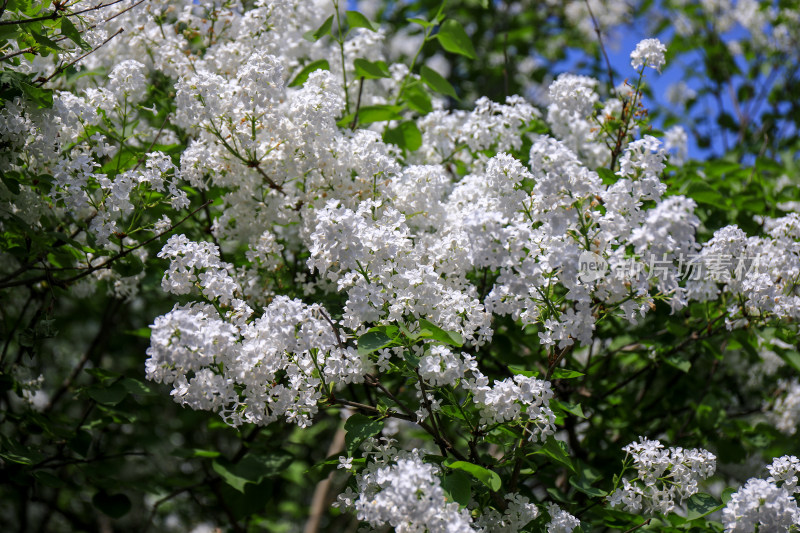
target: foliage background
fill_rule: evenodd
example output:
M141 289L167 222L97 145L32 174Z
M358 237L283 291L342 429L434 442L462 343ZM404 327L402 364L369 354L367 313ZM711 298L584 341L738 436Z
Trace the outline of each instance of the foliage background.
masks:
M181 531L211 525L234 531L357 531L358 520L327 508L347 482L347 475L321 463L342 448L343 422L338 409L327 409L308 430L280 424L234 430L209 413L179 408L160 387L144 382L144 356L152 320L172 307L159 285L166 262L154 258L161 243L151 242L146 266L133 260L119 262L126 275L142 273L140 293L126 301L99 291L89 298L75 299L64 284L31 270L19 278L4 270L0 280L3 348L0 363L0 520L8 531ZM768 398L744 397L732 383L741 378L731 359L746 367L761 360L758 336L748 329L730 332L712 321L706 306L694 304L676 321L661 304L636 328L610 318L600 332L615 339L604 359L587 360L579 378L557 380L557 397L566 404L591 404L591 418L566 411L562 420L573 455L569 468L553 460L562 451L527 459L524 472L535 472L552 497L601 530L630 522L631 516L593 508L593 498L619 471L619 448L641 435L668 435L670 442L713 450L720 463L718 498L728 478L742 478L770 457L800 453L800 445L757 417ZM642 1L620 11L624 14L601 28L605 39L630 27L645 27L667 43L670 77L686 80L697 95L683 106L664 104L662 79L651 73L647 103L653 128L682 124L691 132L693 160L667 173L669 188L697 200L703 238L730 222L757 233L754 216L780 216L780 203L800 201L797 183L798 124L800 120L799 45L784 51L760 45L740 24L727 31L717 28L712 13L692 3ZM444 53L435 41L424 45L418 64L446 62L458 100L450 98L451 106L466 108L481 94L499 102L509 94L525 94L542 106L544 89L561 69L587 73L607 83L609 68L586 17L570 17L561 2L463 2L449 2L445 12L466 27L477 51L477 59ZM2 20L58 14L35 24L0 26L0 44L15 42L42 56L85 43L71 37L56 6L7 0ZM70 261L71 242L53 219L50 232L38 232L18 220L3 220L1 251L33 267L42 256L55 268ZM13 68L13 61L31 61L30 54L4 59L0 97L6 102L18 94L46 106L50 88L69 88L82 72L80 62L66 66L52 81L27 79ZM520 347L539 346L535 330L520 331L509 318L506 327L499 326L486 361L487 375L506 377L509 365L532 365ZM364 3L358 7L399 39L409 39L407 17L432 15L439 7L438 1ZM786 376L800 372L800 361L794 329L777 326L759 332L762 338L780 338L791 346L777 354L787 362ZM171 80L150 79L151 103L162 111L148 119L154 129L165 121ZM210 220L206 209L180 227L193 240L209 240ZM19 366L44 377L41 396L26 403ZM680 36L672 24L678 14L701 30ZM6 173L2 181L9 191L28 178ZM371 392L360 386L351 388L352 399L367 400ZM617 84L627 76L619 63L610 66ZM604 13L614 11L616 2L591 2ZM308 516L314 501L323 512L318 524ZM411 58L398 45L389 51L408 64ZM714 529L701 521L686 527L682 530ZM330 485L323 498L315 497L326 478ZM208 201L198 196L191 198L193 210ZM797 4L784 1L774 4L791 11ZM741 54L732 55L730 42L738 41ZM577 424L583 424L581 441L575 435ZM412 436L422 445L424 434Z

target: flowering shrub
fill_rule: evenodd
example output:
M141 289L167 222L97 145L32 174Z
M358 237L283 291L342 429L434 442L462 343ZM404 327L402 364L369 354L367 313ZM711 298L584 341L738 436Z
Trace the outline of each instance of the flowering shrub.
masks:
M502 532L541 531L787 531L800 528L797 494L800 348L800 222L797 177L797 89L785 60L796 52L798 7L753 2L632 4L601 0L453 6L416 3L354 6L322 1L54 3L48 7L11 0L0 11L0 178L2 328L0 468L4 485L0 516L19 530L295 531ZM637 16L659 23L615 69L605 46ZM660 77L692 51L703 55L703 75L664 90L674 107L659 106ZM582 53L592 65L559 73L565 46ZM707 98L719 107L713 117L695 107ZM534 21L541 23L539 36L517 29Z

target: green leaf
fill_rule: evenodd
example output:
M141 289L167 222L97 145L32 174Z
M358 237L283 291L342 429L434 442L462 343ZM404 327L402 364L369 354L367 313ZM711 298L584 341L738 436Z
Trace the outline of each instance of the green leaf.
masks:
M51 90L39 88L26 82L20 82L18 86L19 88L26 98L36 105L39 109L51 108L53 104L53 94Z
M377 29L373 23L369 21L366 16L356 11L346 11L345 15L348 25L351 29L354 28L365 28L371 31L377 31Z
M555 406L566 412L585 419L588 417L583 413L581 404L579 403L572 404L564 402L555 399L551 399L550 403Z
M22 445L15 442L3 439L3 449L0 455L3 459L20 464L29 465L37 463L44 459L44 455L36 450L30 449Z
M311 42L316 42L325 35L330 33L331 28L333 23L334 15L329 16L317 30L308 32L303 35L305 39Z
M398 113L395 106L384 105L362 106L358 113L359 123L364 124L394 120L398 120L402 118Z
M786 351L782 353L779 353L780 357L790 365L797 371L800 372L800 353L793 351Z
M125 256L117 260L112 263L112 270L122 277L129 277L134 276L143 271L144 265L141 259L133 253L130 253Z
M410 151L415 151L421 147L422 143L422 135L415 123L412 121L404 121L396 128L388 129L383 136L385 142L394 144Z
M402 116L398 114L398 107L389 105L375 105L373 106L362 106L358 112L358 122L361 124L367 124L375 122L379 122L402 119ZM341 119L336 123L341 127L347 127L353 122L354 114L350 114Z
M716 160L712 160L707 163L705 170L707 175L719 176L742 169L742 164L734 161Z
M26 15L33 16L33 14L27 12L31 7L31 0L9 0L6 7L9 12L19 11L25 13Z
M330 70L330 66L328 61L324 59L320 59L312 62L306 65L288 86L290 87L301 86L306 82L311 73L317 70Z
M52 488L61 488L65 486L64 482L56 476L51 473L44 471L38 471L33 474L33 476L36 480L43 485Z
M105 490L95 494L92 500L93 505L99 510L112 518L117 519L121 518L129 512L132 506L130 499L125 495L120 493L114 494L108 494Z
M116 379L121 376L119 373L112 371L100 368L90 368L83 371L90 375L103 382Z
M412 369L419 368L420 358L415 355L411 350L403 350L403 356L404 360L409 364Z
M72 41L78 46L85 51L91 50L91 46L86 43L81 37L80 33L68 17L62 17L60 20L61 33Z
M441 23L445 16L444 13L444 9L446 4L446 0L443 0L436 12L436 13L432 19L438 23Z
M196 457L209 458L218 458L221 454L220 452L212 450L194 449L192 451L192 456Z
M139 380L131 378L125 377L120 382L121 384L129 394L135 394L148 396L157 394L149 388L147 384Z
M287 453L279 452L265 454L249 453L237 463L232 463L223 457L212 461L212 469L219 474L226 483L238 491L244 493L245 485L249 483L258 485L264 478L277 476L282 473L294 457Z
M440 412L446 416L454 419L463 420L467 420L459 408L453 405L442 405L440 408Z
M372 62L362 58L354 59L354 62L356 77L362 77L366 79L370 79L391 78L391 75L385 62L381 61Z
M724 204L722 195L716 190L710 186L702 182L695 181L691 183L687 191L687 195L699 203L711 205L719 207L721 203Z
M294 459L292 455L285 451L276 451L265 453L248 453L239 464L239 468L248 472L248 476L255 483L259 483L262 479L272 477L278 476L284 472L286 468Z
M406 19L407 21L412 23L421 25L422 27L426 29L432 26L434 26L437 24L435 22L431 22L427 21L424 19L416 17L412 17L414 18L408 18Z
M558 463L568 468L574 472L576 472L575 467L572 462L568 453L567 448L565 443L554 438L550 437L539 450L532 453L533 454L541 454L546 456Z
M448 468L463 471L471 475L486 486L491 490L496 492L500 490L502 484L499 475L493 471L477 465L464 461L457 461L450 463L444 463Z
M446 331L425 319L420 319L420 330L413 338L433 339L443 343L457 347L461 347L464 343L464 339L458 332Z
M526 377L534 377L539 376L539 372L534 370L530 370L518 365L511 365L507 368L515 375L522 375Z
M738 489L730 487L724 489L721 496L722 503L725 505L730 501L733 494L737 492Z
M450 83L436 71L426 66L422 66L420 72L421 77L424 83L429 86L432 90L451 97L455 99L458 99L456 92Z
M430 97L420 83L413 83L408 85L407 85L402 94L402 99L408 106L410 108L423 115L431 112L433 109Z
M30 29L29 33L37 44L50 50L57 53L61 51L60 47L53 41L46 36Z
M394 340L394 338L389 336L385 331L373 328L358 338L358 355L366 355L389 346Z
M82 457L86 457L91 446L92 441L92 437L90 433L82 429L78 429L72 438L67 443L70 449Z
M18 195L20 192L20 185L21 177L19 173L14 171L9 171L7 172L0 172L0 179L9 191L14 195Z
M380 432L383 428L384 422L380 420L373 420L362 414L356 413L348 418L344 425L346 431L345 440L347 454L352 457L362 443L368 438Z
M687 518L689 521L698 519L706 516L724 507L724 504L719 502L719 501L709 494L703 493L696 493L690 497L687 503L687 510L688 508Z
M582 475L577 475L570 477L569 481L571 485L579 491L591 497L602 497L608 495L607 491L597 488L591 486L591 481L587 479Z
M438 32L435 36L446 51L459 54L467 57L471 59L476 59L476 53L471 41L460 23L453 19L447 19L440 27Z
M578 371L561 368L556 368L551 375L551 379L568 379L577 378L585 375Z
M605 167L601 167L596 170L597 173L601 179L604 185L610 185L616 182L619 177L611 170Z
M113 406L118 404L127 396L128 392L121 383L115 383L108 387L105 387L96 385L88 388L86 391L89 397L100 404Z
M462 507L466 507L469 503L471 496L471 484L470 477L465 473L461 471L455 471L443 477L442 485L445 495L449 500L457 502Z
M267 504L275 497L275 485L268 480L256 485L252 484L246 484L242 492L236 490L231 486L224 484L220 487L219 494L221 498L221 503L230 511L230 517L234 520L246 520L259 513L263 513Z
M687 374L691 368L692 364L689 360L683 359L680 356L674 355L669 357L664 358L664 361L671 366Z
M151 338L151 329L147 327L143 327L145 328L141 328L134 330L128 330L124 331L124 334L127 335L144 338Z

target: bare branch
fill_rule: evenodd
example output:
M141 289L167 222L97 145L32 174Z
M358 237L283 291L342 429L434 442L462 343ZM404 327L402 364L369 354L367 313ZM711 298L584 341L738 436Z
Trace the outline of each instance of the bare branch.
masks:
M121 27L117 32L113 34L96 47L75 59L67 64L63 65L55 70L49 77L36 79L36 85L41 86L48 82L53 78L71 66L77 63L106 44L118 35L122 33L125 30Z
M152 242L169 233L205 207L211 202L206 202L166 230L145 241L131 248L126 249L96 266L91 266L81 273L66 279L51 279L52 283L57 286L65 286L73 282L83 278L98 270L107 268L115 261ZM0 290L13 287L28 285L50 279L45 275L7 283L0 285Z
M603 43L602 34L599 25L590 5L588 0L584 0L591 18L594 28L597 35L600 48L605 60L611 88L611 94L614 94L616 85L614 81L613 70Z
M61 13L58 8L54 11L46 15L41 16L28 19L23 19L0 21L0 26L20 25L37 22L75 16L85 13L105 8L124 1L125 0L115 0L111 2L103 4L102 3L86 9L71 13Z

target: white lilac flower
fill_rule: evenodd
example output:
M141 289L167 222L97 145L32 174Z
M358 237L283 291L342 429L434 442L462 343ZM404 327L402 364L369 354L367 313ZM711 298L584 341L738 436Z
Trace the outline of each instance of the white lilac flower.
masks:
M555 416L549 405L549 401L554 397L550 382L531 377L519 375L499 381L495 381L491 387L487 384L489 379L473 367L472 371L473 377L466 382L464 386L473 393L473 401L480 407L481 423L486 425L511 421L522 421L529 435L529 440L545 442L548 436L555 434Z
M127 97L131 103L139 102L146 94L145 90L146 86L145 65L135 60L125 60L115 66L109 74L109 81L108 88L121 103Z
M338 499L339 506L355 511L360 520L366 521L374 528L390 526L399 532L457 533L470 533L475 531L468 511L460 509L458 503L447 500L441 484L439 466L423 462L422 453L417 450L407 452L394 450L394 456L388 461L379 459L370 463L356 475L357 493L347 492Z
M609 498L609 502L612 507L620 505L628 512L643 512L647 515L662 514L666 515L674 509L677 503L681 503L699 491L698 483L710 477L716 471L716 457L708 451L701 449L687 450L679 447L665 449L659 440L640 439L622 448L632 460L637 476L632 480L623 479L623 486L614 491Z
M548 513L551 519L546 526L547 530L547 533L571 533L576 527L580 526L580 521L575 517L566 511L561 509L556 503L548 503Z
M800 511L795 500L787 490L767 480L752 478L732 496L726 507L722 511L722 521L726 533L751 533L755 531L775 532L789 531L791 527L800 525Z
M685 129L681 126L677 125L672 127L665 132L665 147L667 151L674 151L670 156L670 162L675 165L681 165L687 160L688 154L688 136Z
M641 40L637 45L635 49L631 54L631 64L633 68L638 70L645 65L654 69L660 72L665 63L665 58L666 48L659 39L655 38Z
M800 380L796 378L789 380L779 380L778 389L782 392L775 402L767 412L768 417L778 430L787 435L795 435L800 425Z
M770 482L780 486L791 494L798 492L798 472L800 472L800 460L795 456L786 456L775 458L767 468L771 476L766 479Z

